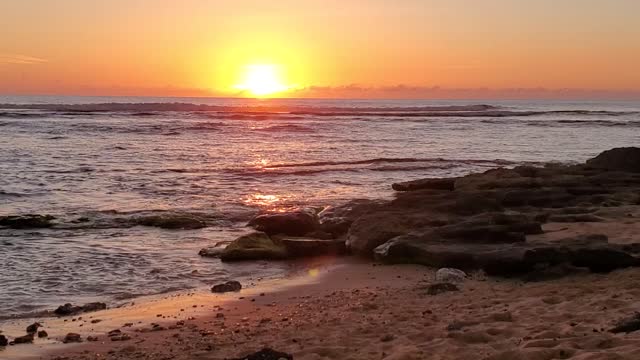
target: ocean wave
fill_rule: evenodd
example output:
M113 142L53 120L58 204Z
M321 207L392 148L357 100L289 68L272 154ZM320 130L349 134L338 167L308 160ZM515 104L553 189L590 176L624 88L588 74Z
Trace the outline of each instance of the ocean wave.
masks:
M441 162L473 164L487 164L510 165L516 163L505 160L497 159L493 160L471 159L456 159L434 158L375 158L371 159L346 161L334 161L314 162L292 163L274 164L264 168L267 170L272 169L292 167L304 167L327 166L350 165L361 165L381 163L399 163L436 162Z

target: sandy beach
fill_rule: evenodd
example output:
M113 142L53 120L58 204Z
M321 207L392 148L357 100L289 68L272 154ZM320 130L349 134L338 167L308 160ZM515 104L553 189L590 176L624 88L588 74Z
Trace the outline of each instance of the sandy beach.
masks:
M478 276L466 281L460 291L428 296L425 288L433 282L434 270L414 265L379 266L374 264L352 263L324 268L316 278L301 277L281 288L269 283L271 291L262 293L263 287L221 296L201 293L176 295L165 299L151 300L123 308L88 314L78 321L48 320L43 323L50 334L61 336L67 331L96 336L99 341L70 345L17 345L7 349L2 358L48 359L235 359L267 347L292 354L295 359L396 359L637 359L640 354L639 333L614 335L608 332L614 321L637 311L639 269L623 270L607 275L585 275L538 283L493 280ZM131 336L127 341L111 341L105 333L117 329ZM94 319L102 319L101 323L91 324ZM122 327L127 322L135 324L130 327ZM155 332L152 324L161 324Z

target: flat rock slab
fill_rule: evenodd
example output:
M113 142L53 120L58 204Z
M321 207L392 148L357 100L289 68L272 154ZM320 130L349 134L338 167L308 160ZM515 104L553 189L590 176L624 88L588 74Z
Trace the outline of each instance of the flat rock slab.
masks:
M636 257L638 246L608 244L604 235L581 236L547 244L513 243L508 244L464 243L413 235L407 235L395 238L375 249L375 255L378 260L389 263L416 263L438 268L443 267L455 267L466 271L482 269L489 275L507 277L523 276L555 266L566 264L581 268L587 268L593 272L604 273L621 268L640 266L640 258Z

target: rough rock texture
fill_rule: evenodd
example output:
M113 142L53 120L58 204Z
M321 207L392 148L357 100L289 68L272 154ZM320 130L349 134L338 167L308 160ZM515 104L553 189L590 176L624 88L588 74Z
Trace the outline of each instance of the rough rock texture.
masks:
M319 229L319 224L318 217L313 210L299 210L294 212L284 213L277 213L260 215L251 220L248 225L261 232L271 235L281 234L291 236L303 236Z
M319 213L318 215L320 226L320 230L326 233L332 234L333 237L340 237L346 234L355 220L368 212L374 211L377 207L383 205L383 201L377 200L357 199L348 202L340 206L336 206L328 207Z
M231 243L221 252L220 257L222 261L232 261L259 260L263 259L272 260L286 259L288 256L286 248L279 242L275 241L263 232L255 232L239 237Z
M210 247L204 248L199 251L199 255L205 257L212 257L217 258L221 256L224 251L225 247L215 246L214 247Z
M458 269L452 268L441 268L436 272L435 277L435 281L442 283L461 283L466 279L467 275L464 271Z
M9 342L8 343L8 339L3 335L0 335L0 347L2 347L7 346Z
M396 199L373 209L356 220L349 229L346 246L354 253L392 263L417 263L435 267L453 267L465 270L482 269L491 275L537 278L560 275L573 269L587 269L593 272L607 272L615 269L640 265L638 254L640 245L634 244L622 245L609 243L606 236L596 234L569 237L548 243L528 240L530 236L542 236L544 223L599 223L610 221L615 212L619 222L628 207L637 208L640 203L640 173L636 172L638 148L627 148L608 151L582 165L549 165L545 167L520 166L513 169L495 169L458 178L416 181L394 187L404 192L396 193ZM443 185L453 182L453 188Z

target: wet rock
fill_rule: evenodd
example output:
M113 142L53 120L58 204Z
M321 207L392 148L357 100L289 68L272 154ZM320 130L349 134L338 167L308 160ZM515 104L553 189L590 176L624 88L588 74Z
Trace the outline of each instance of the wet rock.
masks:
M437 283L430 285L427 289L427 294L432 295L438 295L447 292L455 291L459 291L459 289L455 284L449 283Z
M193 214L188 214L166 213L168 214L163 214L143 216L136 219L135 222L140 225L155 227L166 229L181 230L201 229L207 226L205 219Z
M225 283L216 285L212 287L211 291L214 293L237 292L242 289L242 285L237 281L228 281Z
M48 333L44 330L41 330L37 332L38 339L39 338L46 338L48 337Z
M64 337L63 342L64 343L77 343L82 342L82 339L80 334L74 333L69 333Z
M105 303L97 302L92 302L94 303L89 303L82 306L82 311L85 312L91 312L103 310L107 309L107 305Z
M206 257L219 258L224 251L225 247L214 246L216 247L210 247L201 249L198 254L201 256Z
M289 237L279 239L279 242L285 247L287 252L290 257L305 257L325 255L341 255L346 253L345 240L326 240L306 238L293 238Z
M287 251L283 244L272 239L265 233L261 232L255 232L240 237L235 240L224 249L220 255L221 261L233 261L256 260L277 260L286 259L288 255Z
M565 264L580 268L586 268L593 272L606 272L621 268L640 266L640 260L628 252L634 246L609 244L605 235L596 234L563 239L553 243L539 244L518 243L504 244L459 242L452 240L443 240L433 233L415 234L397 237L378 247L374 252L377 260L389 263L413 263L426 265L432 267L454 267L467 271L481 268L490 276L513 277L528 276L554 266Z
M82 306L78 306L67 303L63 305L58 307L54 312L57 316L66 316L73 315L84 312L90 312L102 310L106 309L107 305L105 303L95 302L93 303L89 303Z
M353 254L364 256L370 256L372 252L376 247L397 236L404 234L409 231L409 220L394 214L384 213L366 214L356 220L351 226L347 235L346 246Z
M422 179L413 181L397 183L392 184L392 189L396 191L413 191L426 189L433 190L438 190L453 191L455 187L456 178L436 178L432 179Z
M15 229L26 229L49 228L54 225L52 221L55 219L53 216L47 215L38 215L28 214L30 215L12 216L0 216L0 227L3 227Z
M15 338L12 343L17 344L22 344L33 343L34 339L34 334L28 334L23 336Z
M3 347L8 345L9 344L8 340L4 335L0 335L0 347Z
M628 318L620 320L613 328L609 331L613 333L627 333L634 332L640 330L640 313L635 313L634 315Z
M319 222L318 217L313 210L299 210L295 212L267 214L260 215L251 220L248 225L261 232L271 235L281 234L291 236L303 236L311 232L318 230L319 226Z
M39 323L37 322L32 324L28 326L27 325L26 331L28 334L32 334L37 332L39 327L41 327L43 326Z
M265 348L257 352L243 357L237 358L231 360L293 360L293 355L282 352L279 352L269 348Z
M458 269L452 268L440 268L436 273L435 278L437 282L446 283L461 283L465 281L467 274L463 271Z
M318 215L321 231L332 234L336 238L346 234L353 223L356 219L363 215L377 210L382 206L384 202L379 200L357 199L348 202L342 205L328 207L319 213Z
M606 151L587 161L587 166L594 168L618 171L635 172L640 172L640 148L636 147L627 147L625 148L616 148Z

